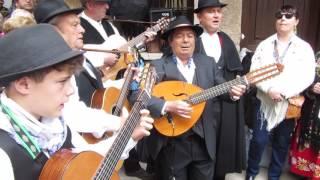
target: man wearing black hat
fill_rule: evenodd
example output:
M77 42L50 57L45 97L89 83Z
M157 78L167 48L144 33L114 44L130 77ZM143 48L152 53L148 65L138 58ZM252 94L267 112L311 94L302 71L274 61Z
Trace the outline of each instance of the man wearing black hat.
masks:
M85 44L101 44L108 40L109 36L116 35L120 38L119 46L126 42L120 35L116 27L111 23L105 20L103 20L106 16L110 4L110 0L81 0L82 6L84 7L84 11L80 15L81 24L85 31L84 35L83 40ZM112 53L108 53L105 60L104 64L100 62L93 61L94 65L97 67L104 65L109 66L113 66L118 60L118 55ZM113 45L117 44L117 42L111 42L108 44ZM110 49L114 49L118 46L110 46Z
M1 52L0 57L0 64L6 64L0 67L0 86L5 86L4 90L0 95L0 115L1 119L0 126L0 144L1 156L0 166L8 169L4 173L1 178L6 179L37 179L43 165L48 156L61 148L72 148L70 131L65 125L62 115L62 110L69 97L73 93L73 89L70 83L70 78L74 72L81 67L82 57L82 52L73 50L66 44L64 40L52 26L48 25L37 25L31 27L18 29L1 38L0 43Z
M227 4L222 3L218 0L198 0L198 7L194 11L199 19L200 25L204 30L204 32L197 41L196 46L196 52L198 52L213 57L217 64L218 68L222 73L226 80L231 80L241 73L242 67L238 52L231 38L225 33L219 30L223 14L223 9ZM241 172L246 167L245 142L244 125L245 127L243 104L242 100L234 102L226 101L221 101L221 110L219 113L220 119L217 146L217 154L215 176L214 180L224 179L226 173L237 172Z
M47 159L57 151L63 148L81 148L77 151L92 150L104 155L106 154L106 142L95 145L88 145L74 129L69 129L66 123L63 109L70 96L75 92L71 83L71 78L75 72L81 69L83 57L81 51L73 50L67 45L65 41L53 26L44 24L18 29L8 34L0 40L0 47L2 51L0 55L0 63L6 65L0 67L0 86L5 86L4 90L0 95L0 119L0 166L6 168L5 177L3 173L1 178L6 179L37 179ZM141 124L138 128L144 131L150 128L153 120L147 116L149 112L142 112ZM135 140L142 138L141 133Z
M218 99L214 98L207 101L201 117L194 126L185 133L176 137L167 137L156 131L152 132L150 137L147 138L148 150L155 161L156 165L156 176L162 180L170 179L183 180L192 180L196 179L207 180L212 180L214 172L216 142L217 124L218 119L215 117L216 111L220 111L217 105ZM168 29L162 34L162 38L167 40L172 50L172 55L164 57L164 58L153 62L157 72L158 78L158 82L173 80L177 80L196 85L204 89L207 89L225 81L224 80L218 70L215 62L212 58L198 53L194 53L195 44L195 40L203 31L200 26L195 26L184 16L180 16L170 23ZM192 106L186 102L181 100L175 100L167 101L163 99L153 97L149 103L148 107L153 117L160 117L167 114L176 114L185 118L191 118ZM232 99L237 100L244 92L246 88L242 85L232 87L229 93ZM231 99L226 94L223 98Z
M35 17L38 23L50 23L59 31L69 46L73 49L78 49L82 48L83 44L82 36L84 31L80 24L80 20L77 14L81 12L83 9L68 1L60 0L40 0L35 9ZM75 81L76 81L74 76L70 79L76 92L72 95L69 102L65 104L64 112L68 125L75 130L79 132L92 133L97 137L101 137L106 131L112 131L110 132L118 131L126 119L124 116L120 117L114 116L105 112L104 110L89 108L83 102L79 100L78 88ZM135 146L136 142L130 140L126 148L126 153L121 157L126 159L128 151ZM135 137L146 135L144 131L142 129L136 130L132 136L133 139L138 139ZM79 78L79 76L86 77L90 76L87 67L85 70L78 73L76 77ZM109 142L109 146L105 146L106 150L112 144ZM101 79L95 79L91 78L95 81L101 81ZM81 87L85 89L89 87ZM93 65L91 70L94 70Z
M90 104L91 95L97 88L103 88L101 78L95 68L85 60L84 65L84 70L77 74L76 78L72 77L72 81L76 92L66 106L65 115L72 117L67 119L74 119L69 125L80 132L93 132L98 135L102 135L106 130L111 131L119 129L123 120L115 116L108 114L101 110L97 110L89 108L81 101L86 100L84 101ZM71 6L68 1L60 0L40 0L35 9L35 18L38 23L49 23L53 25L57 28L71 48L76 49L81 49L83 46L83 36L84 30L81 25L78 15L83 9L78 6ZM81 82L85 82L89 85L82 87L78 87L75 80L88 79ZM75 109L78 113L74 113ZM89 122L92 125L88 125Z

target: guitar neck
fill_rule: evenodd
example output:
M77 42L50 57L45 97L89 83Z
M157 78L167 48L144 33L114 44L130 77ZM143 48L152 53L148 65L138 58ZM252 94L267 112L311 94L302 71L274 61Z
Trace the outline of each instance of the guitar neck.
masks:
M125 44L120 47L119 50L126 50L126 51L131 48L132 48L140 43L145 41L148 38L145 36L145 32L152 31L157 32L162 29L161 28L158 24L156 24L146 31L145 31L129 41Z
M194 105L208 100L220 95L227 93L232 86L237 85L244 84L242 85L247 85L248 83L245 77L241 77L221 84L205 90L198 93L194 94L187 99L187 103L188 102Z
M123 108L125 101L129 92L129 86L134 74L134 72L129 65L129 69L123 85L121 89L119 97L116 103L115 109L114 110L113 115L120 116L122 108Z
M140 114L140 110L144 108L147 104L148 100L150 99L150 95L144 90L142 90L139 94L139 96L130 113L128 118L121 129L112 145L110 149L106 155L99 168L94 179L110 179L111 176L128 142L133 132L135 127L138 125L141 115Z

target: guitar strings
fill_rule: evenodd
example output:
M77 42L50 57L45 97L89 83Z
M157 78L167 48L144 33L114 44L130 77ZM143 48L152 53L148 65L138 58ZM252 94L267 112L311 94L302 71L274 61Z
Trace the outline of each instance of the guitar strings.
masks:
M128 119L122 128L126 128L124 130L120 132L115 140L114 144L116 144L120 143L121 144L115 147L113 145L108 152L106 156L114 155L117 158L111 158L111 160L114 159L114 161L106 161L109 158L105 158L105 159L98 170L97 174L95 178L95 179L99 179L102 177L103 179L110 178L111 175L114 170L114 168L118 162L119 158L120 158L127 143L134 130L134 128L138 125L139 121L137 121L138 117L140 120L141 114L140 116L140 111L144 106L144 105L141 101L137 101L134 106L132 112L129 117L131 119Z

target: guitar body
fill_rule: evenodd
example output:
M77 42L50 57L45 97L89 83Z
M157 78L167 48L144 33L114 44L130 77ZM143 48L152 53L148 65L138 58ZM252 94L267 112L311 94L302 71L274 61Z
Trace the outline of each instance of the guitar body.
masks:
M120 94L120 90L114 87L108 87L110 88L103 89L99 89L95 91L92 97L91 103L91 107L94 108L98 109L102 109L107 112L111 114L113 114L113 112ZM103 138L99 139L95 137L90 133L83 133L83 135L82 135L87 142L91 144L93 144L97 143L106 137L112 135L112 133L106 133L106 134ZM117 165L115 169L117 171L121 168L123 164L123 160L120 160ZM130 105L128 100L125 100L124 105L125 108L129 111L130 109Z
M39 180L77 180L84 179L86 180L93 179L101 162L104 158L99 154L92 151L86 151L79 153L72 153L71 150L66 149L62 149L54 154L46 163L42 170L40 175ZM112 173L111 180L120 180L120 176L116 173Z
M190 119L185 118L171 113L173 123L169 123L167 118L168 117L164 116L154 121L154 126L157 131L162 134L169 137L174 136L178 136L184 133L194 126L200 117L203 111L205 106L205 102L201 102L203 103L196 104L192 106L193 111ZM186 100L189 96L202 91L202 89L194 85L185 82L179 81L164 81L154 86L152 95L167 100Z
M127 68L128 64L132 63L134 62L134 58L131 54L125 53L121 55L118 61L114 66L110 67L103 67L105 66L100 67L100 68L103 73L102 81L104 82L108 80L115 80L117 75L120 70L125 69Z
M107 112L111 114L113 114L117 101L119 98L120 94L120 90L118 88L112 87L108 87L110 88L96 90L93 94L92 97L91 101L91 105L90 107L98 109L102 109ZM124 105L124 106L129 112L130 108L130 105L128 100L125 100Z

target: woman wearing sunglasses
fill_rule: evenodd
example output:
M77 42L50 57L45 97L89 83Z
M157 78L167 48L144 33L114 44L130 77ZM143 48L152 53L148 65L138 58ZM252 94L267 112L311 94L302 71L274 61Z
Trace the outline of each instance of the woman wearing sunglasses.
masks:
M272 147L272 152L271 159L268 171L268 180L278 180L284 166L289 147L291 136L295 126L295 120L286 118L286 114L288 106L288 98L298 95L313 82L315 71L315 62L313 50L310 45L295 35L295 29L299 22L299 16L296 8L290 5L283 5L275 15L275 25L276 33L263 41L259 44L252 59L251 69L256 69L265 65L275 63L279 63L283 64L284 68L281 74L269 80L257 84L257 97L260 102L256 109L256 118L254 122L252 138L250 142L246 175L246 179L254 179L259 172L259 164L264 150L269 141Z

